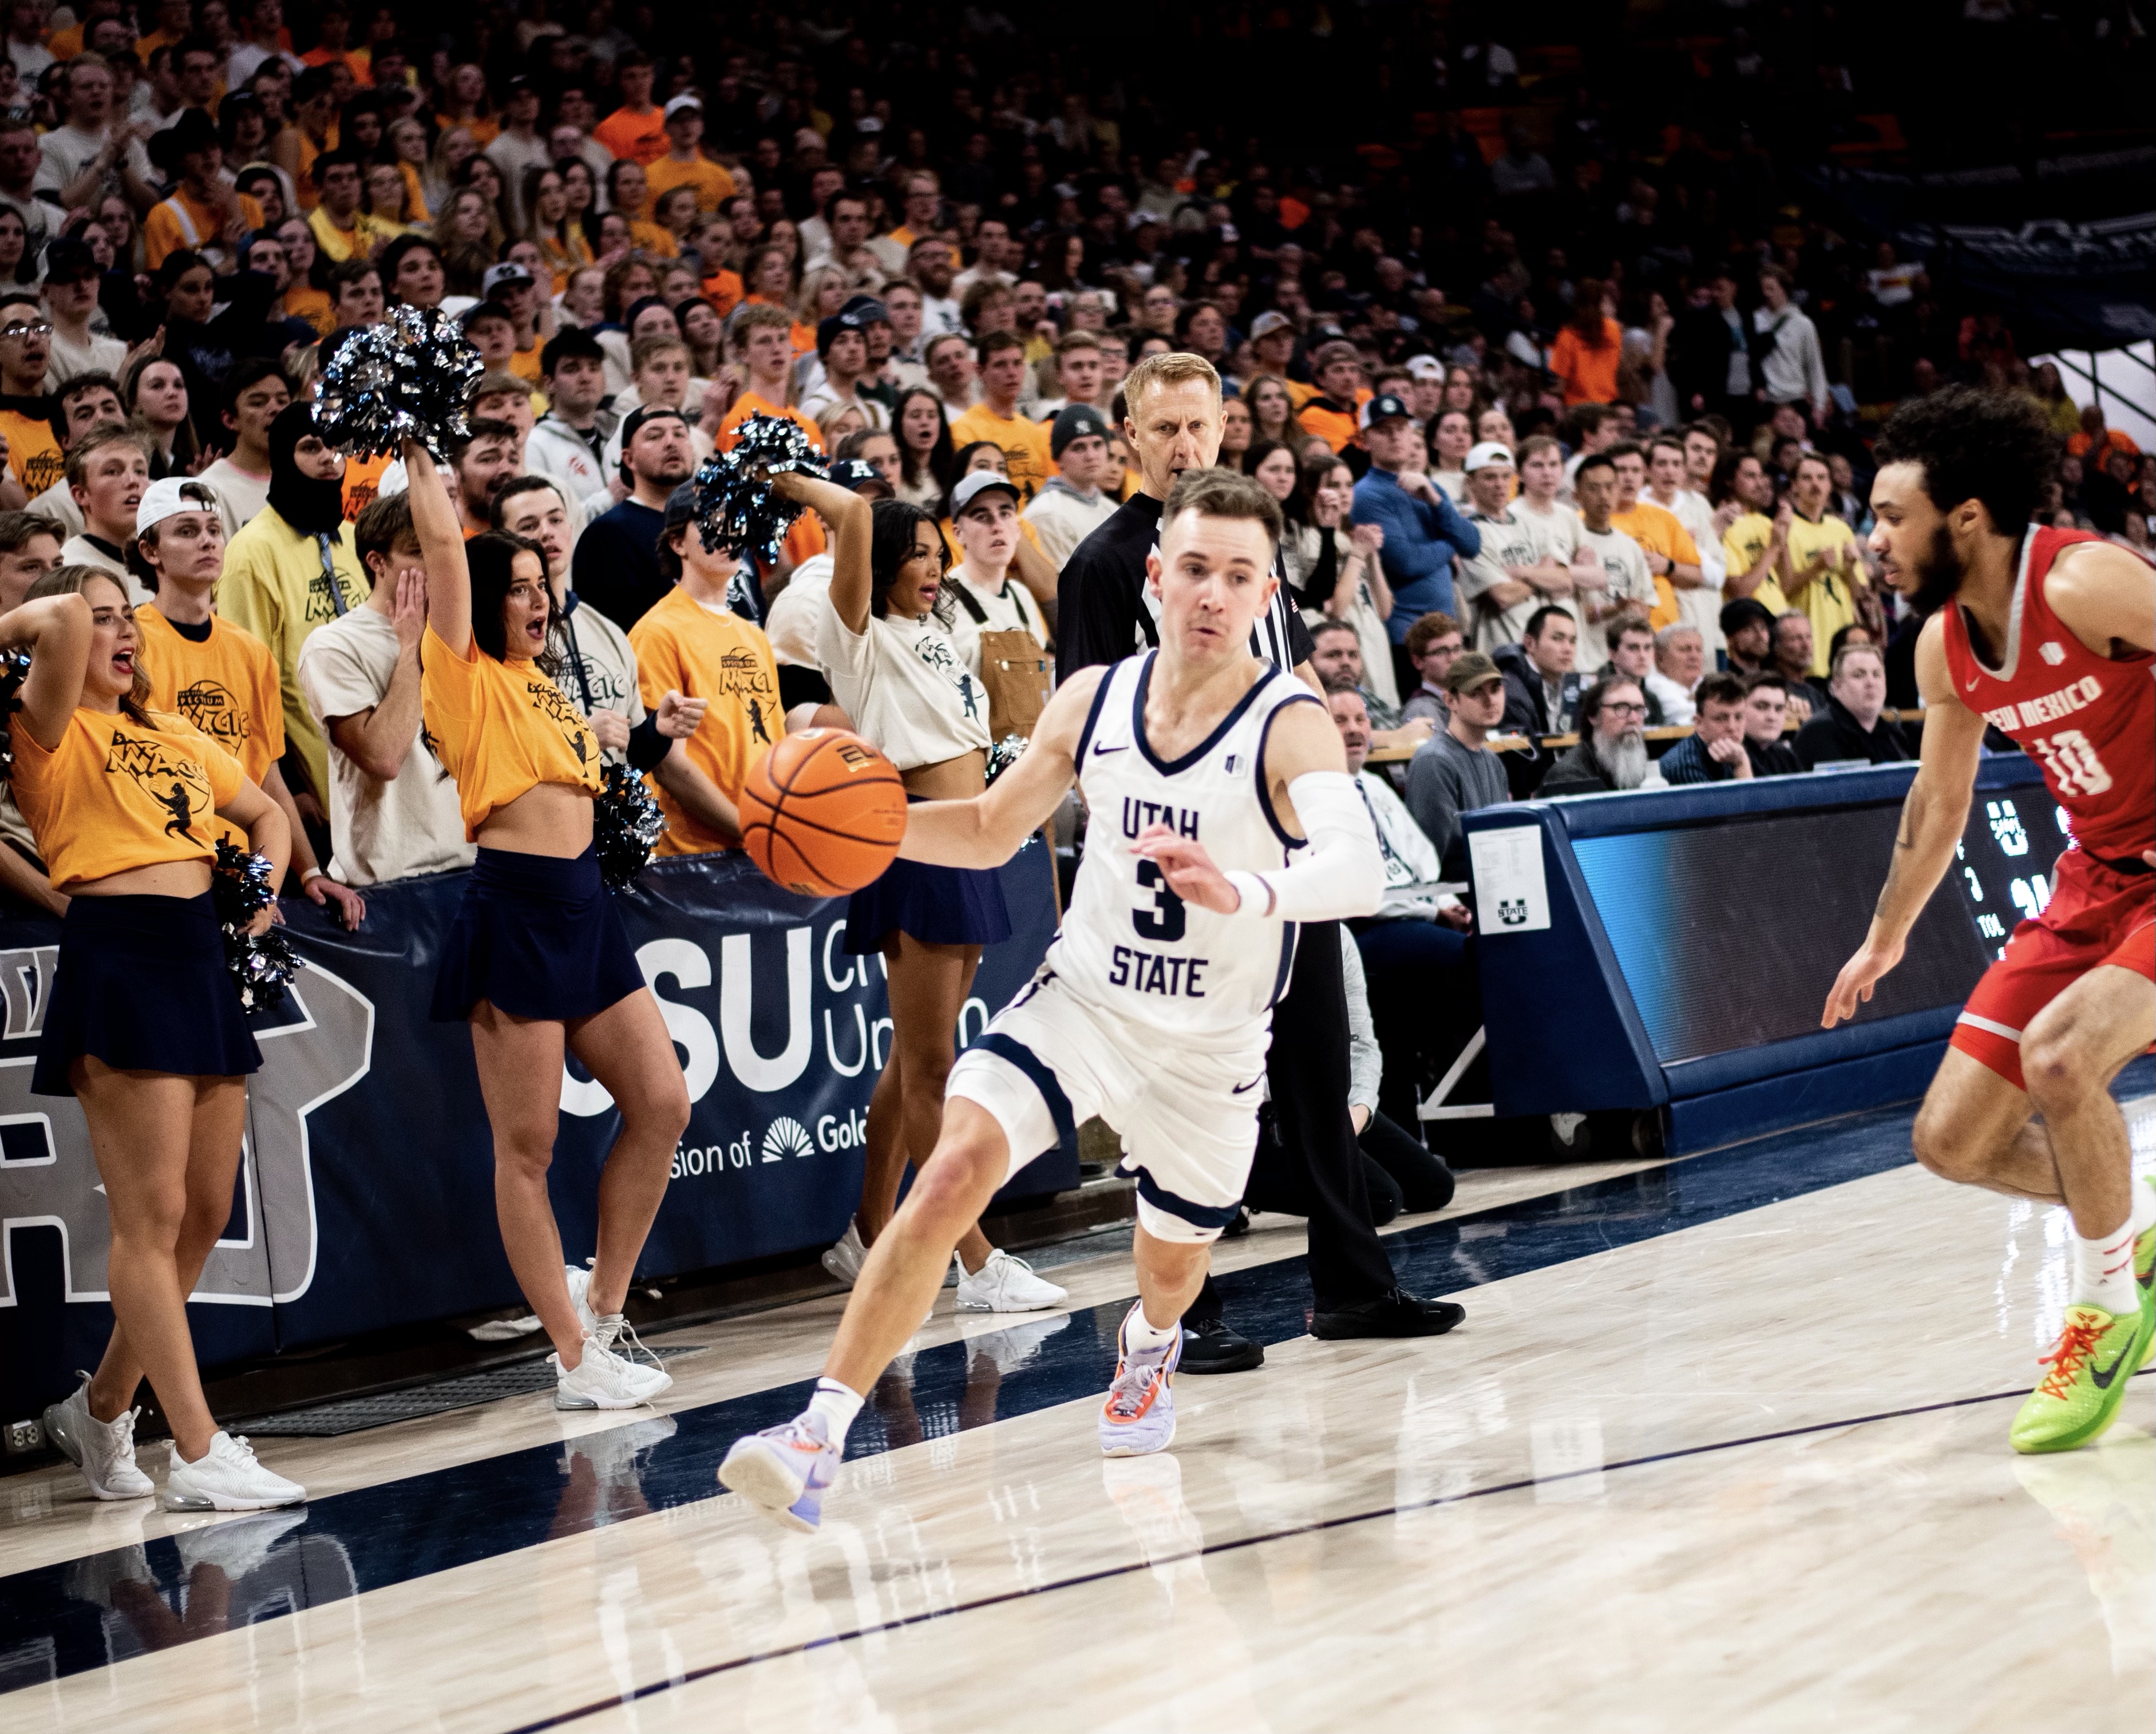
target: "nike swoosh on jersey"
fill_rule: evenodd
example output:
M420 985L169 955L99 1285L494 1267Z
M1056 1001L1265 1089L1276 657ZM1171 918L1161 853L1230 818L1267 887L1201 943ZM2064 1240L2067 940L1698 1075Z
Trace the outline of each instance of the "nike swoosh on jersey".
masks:
M1110 746L1096 742L1093 749L1093 756L1097 757L1110 753L1127 750L1128 742L1115 746Z
M1231 1086L1231 1094L1244 1094L1256 1087L1262 1080L1262 1075L1258 1078L1255 1078L1248 1083L1241 1085Z

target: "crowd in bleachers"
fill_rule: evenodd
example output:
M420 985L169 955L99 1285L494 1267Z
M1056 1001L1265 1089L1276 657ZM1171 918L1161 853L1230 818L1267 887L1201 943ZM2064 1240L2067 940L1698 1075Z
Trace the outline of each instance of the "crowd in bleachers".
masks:
M1789 152L1817 141L1791 118L1649 128L1560 51L1517 51L1440 6L1373 81L1366 145L1237 131L1210 95L1179 114L1172 66L1084 65L996 11L669 20L648 6L284 7L280 0L15 0L0 87L0 601L63 561L129 574L139 603L154 598L133 518L146 482L177 475L206 485L229 541L218 611L267 644L280 669L285 782L331 879L356 886L458 864L470 853L417 724L414 550L393 464L323 452L295 413L338 349L400 302L451 315L487 364L451 469L468 531L519 528L545 545L579 702L642 721L635 639L683 571L674 491L753 413L797 421L851 490L907 502L937 526L947 570L927 624L993 701L1011 634L1055 646L1059 576L1079 544L1137 489L1121 387L1136 362L1173 350L1204 356L1224 382L1219 462L1255 475L1283 505L1282 578L1318 634L1317 675L1358 695L1364 724L1433 848L1454 851L1460 804L1499 786L1476 760L1496 740L1511 798L1767 775L1912 752L1907 619L1868 564L1865 429L1880 403L1953 377L2034 393L2058 425L2064 460L2046 513L2146 549L2156 478L2144 454L2025 360L1995 312L1943 306L1918 261L1861 244L1795 202ZM824 526L809 513L773 562L728 566L725 607L767 648L778 679L757 714L773 731L831 701ZM724 848L747 741L668 754L652 764L682 848ZM1333 74L1389 43L1375 19L1198 14L1236 66L1301 42ZM1737 33L1692 66L1725 95L1762 75ZM11 816L7 890L55 903Z

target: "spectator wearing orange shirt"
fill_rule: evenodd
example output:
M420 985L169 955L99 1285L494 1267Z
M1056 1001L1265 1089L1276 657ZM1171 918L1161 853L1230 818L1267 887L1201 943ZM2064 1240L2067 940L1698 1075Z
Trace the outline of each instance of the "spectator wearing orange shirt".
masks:
M1681 611L1676 595L1678 587L1697 587L1703 580L1698 547L1680 519L1669 510L1641 496L1647 470L1645 453L1635 443L1622 442L1609 446L1604 454L1615 464L1618 500L1609 523L1640 545L1656 586L1656 601L1648 617L1656 631L1678 620Z
M1616 402L1618 372L1622 354L1622 330L1604 309L1605 286L1599 279L1580 279L1575 292L1573 314L1558 336L1550 351L1549 367L1560 382L1566 407L1585 403L1608 404Z
M651 102L654 67L649 55L639 51L623 54L617 62L617 85L621 105L593 129L593 136L618 159L631 159L646 167L668 152L670 142L662 110Z
M2080 410L2078 431L2069 436L2066 445L2067 455L2084 459L2085 468L2092 472L2100 468L2110 453L2116 450L2138 459L2141 452L2137 444L2123 431L2108 428L2101 403L2093 402ZM2095 462L2090 462L2087 456L2093 448L2097 452Z
M671 98L663 110L663 124L668 146L667 151L644 165L649 193L654 203L675 187L690 186L696 191L698 212L713 213L737 191L733 177L723 166L705 156L700 149L706 126L702 104L696 95L685 93Z

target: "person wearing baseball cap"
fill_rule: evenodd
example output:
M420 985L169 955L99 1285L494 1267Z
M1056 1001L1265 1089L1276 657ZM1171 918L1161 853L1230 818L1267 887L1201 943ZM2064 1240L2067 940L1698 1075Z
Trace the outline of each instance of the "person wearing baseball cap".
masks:
M1404 364L1411 381L1408 395L1416 418L1427 429L1431 428L1442 406L1446 371L1445 364L1435 356L1425 353L1409 357Z
M1771 667L1774 615L1763 603L1750 596L1728 601L1721 610L1718 621L1725 642L1725 659L1730 671L1748 675Z
M668 192L684 184L695 189L699 213L716 211L737 191L736 180L724 167L704 156L700 148L706 128L706 113L701 99L685 91L671 98L664 106L663 122L667 144L666 152L644 165L649 198L653 208Z
M151 685L150 709L181 716L235 757L249 777L284 810L291 835L290 868L312 902L331 907L347 931L357 927L366 911L360 895L327 877L321 868L279 765L286 741L277 659L260 638L215 613L213 599L225 563L226 542L221 508L213 488L198 480L172 476L148 484L136 508L135 538L126 551L130 570L156 598L136 609L139 667ZM245 847L246 835L220 819L217 835Z
M153 273L172 253L185 249L197 252L218 273L230 268L233 248L244 234L262 228L264 219L259 203L249 195L233 193L222 178L223 150L216 122L203 110L183 107L171 126L152 136L151 148L159 165L177 183L172 195L151 208L143 220L143 242L147 265Z
M1024 536L1020 517L1021 500L1018 485L994 469L981 469L962 477L952 491L951 531L962 553L946 577L959 608L979 633L1023 633L1044 651L1051 640L1044 611L1017 570ZM1055 568L1048 569L1047 582L1054 584ZM985 680L993 698L996 683Z
M1473 445L1465 460L1466 521L1480 537L1480 552L1459 564L1457 582L1460 601L1473 610L1471 637L1484 649L1520 642L1534 613L1547 603L1570 608L1575 581L1568 566L1557 556L1534 517L1516 508L1512 497L1517 478L1511 449L1494 441Z
M859 392L859 383L870 370L866 331L871 322L888 321L880 303L863 298L850 303L841 310L822 320L817 328L817 353L824 372L822 383L803 398L800 406L803 413L822 426L850 408L860 413L870 430L889 432L890 415L883 403Z
M1303 405L1320 394L1317 386L1289 377L1300 341L1300 333L1288 316L1276 310L1269 310L1258 315L1250 325L1250 336L1257 372L1279 377L1286 384L1293 408L1299 412Z
M1057 413L1050 428L1050 449L1059 472L1048 477L1022 516L1040 543L1041 551L1059 572L1079 544L1116 510L1118 502L1107 497L1101 485L1109 461L1110 428L1106 417L1089 403L1070 404Z
M1352 517L1354 525L1377 525L1383 532L1378 558L1394 598L1387 623L1399 691L1412 692L1420 677L1404 652L1406 633L1417 618L1433 612L1455 615L1454 562L1473 558L1481 551L1481 538L1429 476L1424 438L1404 399L1389 392L1373 398L1364 409L1362 438L1369 455L1369 468L1355 486Z
M620 472L631 494L592 521L578 541L572 557L572 587L583 600L626 631L672 587L660 572L656 551L670 497L696 468L696 449L692 428L682 412L665 405L641 405L627 417L620 430Z
M511 260L498 263L485 271L481 281L481 305L496 303L508 312L515 331L515 345L507 370L536 389L543 375L537 326L540 297L537 282L531 270L521 263Z
M1337 340L1322 345L1312 357L1312 374L1320 392L1297 406L1298 417L1307 431L1325 438L1334 452L1345 455L1354 444L1361 421L1359 411L1372 396L1364 383L1361 354L1352 343ZM1359 453L1348 460L1353 464L1359 461Z
M1410 813L1438 849L1445 880L1467 880L1465 838L1459 817L1464 812L1505 803L1512 799L1503 762L1486 742L1502 726L1507 696L1503 673L1490 656L1478 651L1464 651L1454 658L1443 677L1448 705L1447 726L1417 752L1409 767L1406 799Z

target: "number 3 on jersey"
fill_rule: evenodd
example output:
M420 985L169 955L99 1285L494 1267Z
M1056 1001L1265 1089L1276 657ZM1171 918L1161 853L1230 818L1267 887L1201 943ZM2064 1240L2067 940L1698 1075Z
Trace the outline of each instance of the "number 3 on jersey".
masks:
M2086 734L2076 728L2034 738L2030 743L2061 791L2066 794L2096 795L2111 789L2113 781Z
M1183 900L1167 883L1158 861L1142 858L1137 862L1137 877L1140 888L1152 894L1152 907L1136 907L1132 913L1135 931L1141 937L1160 943L1173 943L1183 939L1187 921Z

